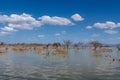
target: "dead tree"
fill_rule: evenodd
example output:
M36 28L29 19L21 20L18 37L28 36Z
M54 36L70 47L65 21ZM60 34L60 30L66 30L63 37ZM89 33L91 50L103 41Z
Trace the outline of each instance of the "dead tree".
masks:
M64 40L64 42L63 40L64 44L67 48L67 51L69 47L72 43L72 41L71 40Z
M93 51L94 49L96 52L97 48L101 48L102 47L102 43L101 43L97 41L93 41L89 43L94 47Z

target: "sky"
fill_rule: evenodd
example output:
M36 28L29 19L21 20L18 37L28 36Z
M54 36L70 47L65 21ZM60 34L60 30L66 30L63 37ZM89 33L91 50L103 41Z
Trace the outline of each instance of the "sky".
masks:
M120 0L0 0L0 41L7 43L48 43L59 42L63 42L63 40L70 40L76 43L79 42L86 42L84 43L91 41L99 41L103 43L115 44L120 43Z

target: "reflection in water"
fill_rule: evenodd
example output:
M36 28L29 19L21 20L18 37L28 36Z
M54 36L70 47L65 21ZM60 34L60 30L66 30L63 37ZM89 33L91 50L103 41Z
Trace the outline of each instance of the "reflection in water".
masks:
M89 47L85 47L81 49L69 49L68 51L64 48L45 48L41 47L37 46L39 47L14 47L4 48L0 48L0 79L5 80L119 80L120 78L120 51L116 51L118 50L115 48L110 48L113 50L111 51L106 50L102 51L103 50L94 51Z

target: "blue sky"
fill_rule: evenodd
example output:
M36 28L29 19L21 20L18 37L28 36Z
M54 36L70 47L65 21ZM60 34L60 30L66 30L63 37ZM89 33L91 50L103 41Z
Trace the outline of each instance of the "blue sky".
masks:
M62 42L63 40L67 40L69 39L73 41L74 42L87 42L93 40L97 40L104 43L108 43L113 44L120 43L120 4L120 0L58 0L60 1L54 0L5 0L1 0L0 3L0 41L2 41L8 43L19 43L17 42L24 43L43 43Z

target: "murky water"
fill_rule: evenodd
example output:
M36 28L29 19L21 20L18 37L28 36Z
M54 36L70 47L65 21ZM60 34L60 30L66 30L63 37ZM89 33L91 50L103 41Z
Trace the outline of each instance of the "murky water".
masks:
M92 51L88 46L87 48L79 49L81 50L71 49L67 52L69 53L51 53L41 52L33 50L23 51L14 51L10 49L6 52L4 53L0 53L0 80L120 80L120 51L117 51L116 48L112 48L113 51L111 52L96 52Z

